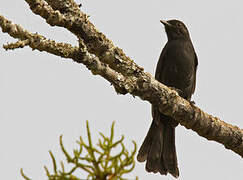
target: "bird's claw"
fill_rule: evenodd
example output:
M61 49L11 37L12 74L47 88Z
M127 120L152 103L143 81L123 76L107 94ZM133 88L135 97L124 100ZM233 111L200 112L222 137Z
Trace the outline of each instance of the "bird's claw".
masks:
M189 102L191 106L195 106L195 101L189 101Z

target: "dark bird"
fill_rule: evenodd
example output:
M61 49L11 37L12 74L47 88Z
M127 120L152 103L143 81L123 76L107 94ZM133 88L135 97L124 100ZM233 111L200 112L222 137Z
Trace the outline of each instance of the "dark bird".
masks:
M161 22L165 27L165 31L167 35L168 41L163 49L158 62L155 75L156 80L168 86L177 90L180 96L190 101L191 97L195 90L196 80L196 73L198 62L197 56L190 38L189 32L183 22L176 20L171 20L167 21L161 20ZM158 172L163 175L167 175L168 172L175 177L179 177L179 171L178 167L175 143L175 127L179 124L174 119L159 112L158 107L152 105L152 114L153 120L146 137L139 151L137 158L138 162L143 162L147 160L146 165L146 171L156 173Z

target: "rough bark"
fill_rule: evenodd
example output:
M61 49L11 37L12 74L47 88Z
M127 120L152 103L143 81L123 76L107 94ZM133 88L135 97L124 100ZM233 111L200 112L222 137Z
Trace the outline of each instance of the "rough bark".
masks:
M12 49L21 48L25 46L29 46L34 50L45 51L55 55L74 60L75 62L84 64L87 68L91 70L94 75L99 75L111 82L117 92L121 94L125 94L129 93L142 99L148 101L152 104L158 106L162 113L172 117L182 125L197 132L201 136L206 138L223 144L226 148L231 150L243 157L243 130L235 126L225 123L218 118L211 116L189 102L179 96L175 91L170 89L164 85L155 80L153 76L148 73L144 72L143 68L138 65L123 53L121 49L114 46L111 40L107 39L104 34L98 31L92 23L88 21L88 16L80 11L79 6L72 0L25 0L29 5L32 11L45 19L47 23L53 26L59 26L67 29L79 39L79 47L75 47L69 44L63 43L57 43L52 40L47 40L44 36L31 33L24 29L20 26L13 23L0 15L0 24L2 31L7 33L14 38L19 40L15 43L4 45L5 50Z

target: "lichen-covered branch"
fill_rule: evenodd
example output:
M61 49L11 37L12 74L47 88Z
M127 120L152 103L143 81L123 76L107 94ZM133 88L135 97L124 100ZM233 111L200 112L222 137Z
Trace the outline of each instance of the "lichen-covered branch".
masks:
M72 0L66 0L61 3L58 2L61 0L51 0L47 1L41 0L25 0L29 5L31 9L34 13L39 15L47 20L45 21L52 26L58 26L66 28L74 34L79 38L83 39L83 40L86 45L89 52L96 55L101 61L107 64L115 70L127 76L130 75L134 76L138 73L144 69L137 65L128 57L124 53L120 48L114 46L112 42L108 39L106 37L103 33L99 32L96 28L88 19L88 15L84 14L78 9L78 5ZM75 4L77 5L70 5ZM64 12L65 13L59 13Z
M152 104L159 107L160 111L165 114L172 117L182 125L189 129L196 131L199 135L211 140L217 141L238 154L243 158L243 130L235 126L226 123L204 112L200 109L179 96L176 92L155 80L149 73L144 72L142 68L137 65L121 51L123 50L116 47L88 21L88 16L78 10L78 7L73 0L63 0L60 4L60 0L26 0L29 4L32 11L45 19L51 25L64 27L77 36L79 40L79 47L74 47L64 43L56 43L36 34L31 34L7 20L2 16L0 16L0 25L4 31L23 42L4 46L9 49L21 47L28 44L31 48L51 53L63 57L72 59L77 62L85 64L94 74L99 74L107 80L112 83L118 93L124 94L129 93L142 99L148 101Z
M65 43L58 43L52 40L47 39L43 36L35 33L31 33L26 30L19 25L15 24L8 20L4 17L0 15L0 26L2 27L2 31L7 33L14 38L20 39L17 42L8 44L3 46L6 50L12 50L18 48L22 48L27 45L34 50L36 49L40 51L45 51L52 54L65 58L69 58L75 61L75 62L84 64L94 75L99 75L103 77L113 84L117 91L121 94L128 92L124 89L129 87L129 83L126 83L132 78L125 78L121 73L117 72L112 69L106 64L100 61L97 57L93 55L88 52L86 47L81 38L79 41L79 47L73 47L72 45Z

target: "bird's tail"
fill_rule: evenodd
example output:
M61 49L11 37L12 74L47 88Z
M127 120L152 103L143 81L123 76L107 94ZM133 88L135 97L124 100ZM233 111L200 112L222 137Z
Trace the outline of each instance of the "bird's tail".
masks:
M161 119L161 115L159 120L154 119L151 125L147 135L140 149L138 154L137 159L139 162L143 162L147 160L146 165L146 171L151 172L155 173L160 172L160 174L165 175L169 173L175 177L177 178L179 175L179 171L177 161L176 151L175 144L175 127L172 126L170 122L174 120L170 118L162 115L164 119Z

